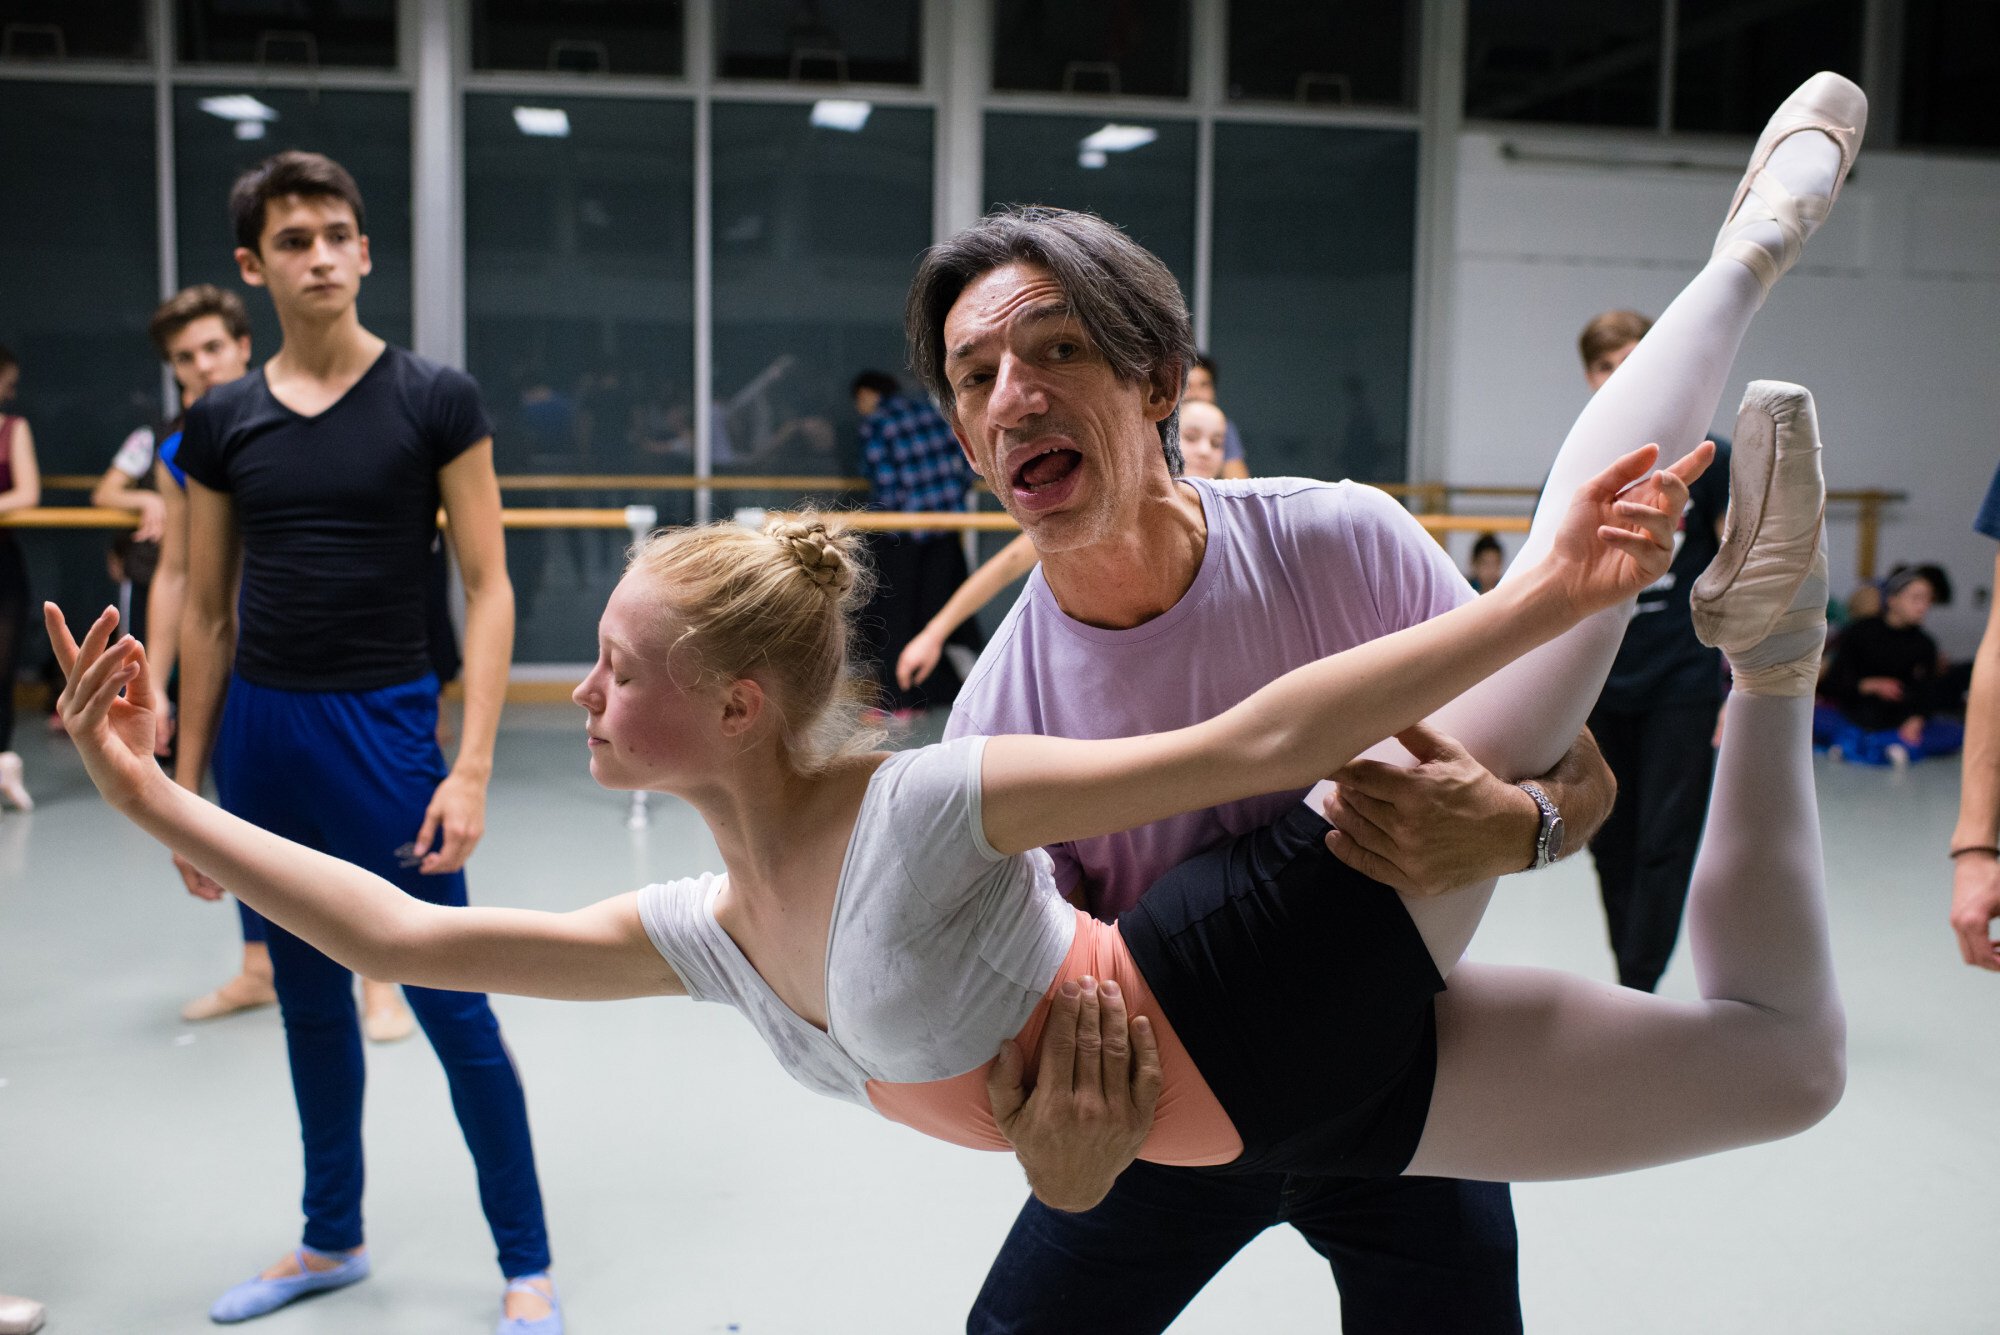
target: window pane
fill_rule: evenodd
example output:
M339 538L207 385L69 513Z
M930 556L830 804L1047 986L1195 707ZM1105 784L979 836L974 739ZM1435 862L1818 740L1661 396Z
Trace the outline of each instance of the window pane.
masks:
M872 368L899 374L906 361L901 330L902 307L916 259L931 240L933 125L929 109L875 107L857 130L813 125L811 105L716 104L713 109L714 459L717 473L853 474L859 449L849 387L855 373Z
M1189 12L1186 0L1077 0L1052 5L1039 0L995 0L993 86L1003 90L1100 92L1185 97L1189 86Z
M684 63L684 5L678 0L477 0L472 5L472 68L479 70L561 70L577 72L681 76Z
M829 0L804 6L792 0L719 0L719 72L722 77L917 84L920 80L921 25L919 0Z
M1129 124L1109 124L1104 117L1068 117L991 113L985 117L984 182L988 204L1038 203L1087 210L1117 224L1167 263L1185 292L1192 292L1195 217L1196 131L1193 123L1140 118ZM1085 146L1092 137L1133 146L1108 150ZM1131 144L1144 134L1156 136L1148 141Z
M0 340L23 362L19 411L31 418L44 471L101 473L124 434L158 416L160 371L145 330L159 295L152 89L143 87L35 82L0 82L0 124L38 126L37 132L0 134L0 177L17 206L0 210L0 253L16 258L0 268Z
M1240 430L1252 473L1382 481L1405 477L1414 268L1417 137L1409 132L1223 123L1217 126L1211 350L1218 363L1217 399Z
M398 62L396 0L180 0L178 57L182 62L351 67L394 67Z
M1469 118L1648 127L1657 125L1662 12L1658 0L1612 5L1593 0L1471 0L1468 13L1466 113Z
M0 279L0 340L22 363L18 399L0 411L24 415L34 431L38 458L44 473L101 475L127 432L159 419L161 371L145 329L159 297L152 88L36 82L0 82L0 125L37 127L33 133L0 133L0 175L15 206L0 210ZM87 620L112 594L103 559L110 535L100 530L17 532L29 564L32 597L55 599ZM43 662L46 642L37 631L28 644L27 661ZM51 503L80 504L84 498L73 493L51 496Z
M1989 0L1908 0L1904 30L1901 137L1904 144L1923 147L2000 148L2000 112L1996 112L1991 91L2000 83L2000 6Z
M1749 8L1735 0L1679 0L1673 121L1675 129L1756 135L1784 95L1820 69L1859 78L1863 0L1798 0Z
M408 95L398 92L318 91L222 85L175 90L175 141L179 272L183 285L205 282L241 289L242 283L233 256L235 241L227 204L230 187L241 172L280 150L300 149L325 153L341 163L354 176L363 196L373 269L362 285L359 310L364 324L375 333L407 348L411 339L411 244L410 109ZM276 352L280 336L269 298L253 289L243 293L252 318L255 360L259 362Z
M0 6L0 59L45 60L54 58L141 61L149 56L143 0L9 0Z
M1419 6L1406 0L1358 0L1354 3L1301 5L1292 0L1230 0L1228 7L1228 95L1231 100L1406 106L1414 105L1415 60L1418 49Z
M693 112L686 102L594 98L536 99L537 109L562 113L566 134L525 134L514 113L522 98L471 94L465 111L468 367L480 382L495 423L496 460L502 473L685 474L691 473ZM523 662L581 662L594 657L595 619L619 576L628 536L620 531L513 530L507 549L519 610L515 656ZM642 492L630 486L603 491L507 492L507 505L619 506L641 500L658 505L662 523L686 522L692 515L690 492Z

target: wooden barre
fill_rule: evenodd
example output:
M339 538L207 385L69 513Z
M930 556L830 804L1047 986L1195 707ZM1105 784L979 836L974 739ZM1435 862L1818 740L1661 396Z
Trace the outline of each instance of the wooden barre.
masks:
M501 475L498 480L502 490L644 490L691 491L705 488L718 491L867 491L868 481L852 477L799 475L753 476L716 475L705 479L684 475L536 474L532 475Z
M856 531L907 531L932 530L1011 532L1019 527L1005 512L931 512L821 511L821 517ZM136 526L137 516L126 510L92 507L45 507L0 514L0 527L47 529L128 529ZM597 508L532 508L502 510L503 525L508 529L531 530L577 529L626 531L629 527L625 510ZM1525 516L1416 515L1418 522L1431 532L1483 531L1526 532L1531 521ZM798 512L772 510L765 513L774 518L796 517Z
M1446 496L1454 495L1487 498L1517 498L1530 499L1538 497L1542 489L1530 486L1505 485L1428 483L1370 483L1375 487L1399 498ZM1909 499L1905 491L1872 488L1828 489L1827 496L1828 502L1900 502Z
M971 512L856 511L819 511L817 517L832 524L857 531L876 532L931 530L1016 532L1019 527L1012 517L1001 511ZM773 509L766 512L771 519L793 519L801 517L800 512Z
M139 520L137 514L126 509L87 507L37 507L0 514L0 527L51 529L81 529L134 528Z
M842 526L859 531L941 530L1018 532L1018 524L1005 512L935 512L925 513L856 511L825 514L821 516ZM1466 531L1528 532L1531 522L1530 517L1518 515L1473 516L1469 515L1413 515L1415 519L1432 534ZM770 517L797 518L796 512L768 511Z
M856 511L834 512L846 526L859 531L898 531L1011 532L1018 526L1002 511L923 513ZM1871 488L1828 491L1828 501L1858 503L1855 568L1857 580L1865 582L1875 579L1882 506L1907 499L1907 492ZM91 507L42 507L0 514L0 528L45 529L129 529L137 524L137 515L127 510ZM515 530L628 530L625 510L593 508L523 508L502 510L503 526ZM1435 537L1454 532L1527 532L1531 521L1526 515L1467 515L1419 512L1412 516ZM1528 496L1536 493L1530 488L1465 487L1466 494ZM1416 495L1415 486L1431 486L1426 495L1435 496L1439 489L1435 484L1391 484L1380 488L1392 494ZM760 482L787 482L799 479L761 478Z
M0 527L43 529L130 529L136 527L139 517L133 512L121 509L97 507L39 507L0 514ZM548 508L508 510L502 512L503 526L512 529L628 529L625 512L615 509ZM444 514L439 512L439 525L444 526Z
M525 474L500 476L498 480L503 490L650 490L693 491L704 487L718 491L775 490L860 492L868 489L865 479L800 475L714 476L706 480L686 475L594 474ZM1397 483L1367 483L1397 498L1467 497L1532 499L1540 495L1540 489L1532 486L1485 484ZM1875 488L1829 489L1827 499L1831 502L1893 503L1908 500L1908 492ZM43 487L55 490L92 490L99 481L98 475L48 475L41 477ZM975 484L975 490L984 491L983 484Z
M688 475L624 474L532 474L499 476L498 482L503 490L605 490L692 491L705 487L719 491L867 491L868 481L853 477L798 475L716 475L704 480ZM40 480L46 489L91 491L100 482L99 475L47 474Z

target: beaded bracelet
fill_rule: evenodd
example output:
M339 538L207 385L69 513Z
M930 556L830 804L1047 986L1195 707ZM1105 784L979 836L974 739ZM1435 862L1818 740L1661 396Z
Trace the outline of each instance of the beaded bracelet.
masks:
M1976 853L1983 853L1990 854L2000 857L2000 846L1988 845L1970 845L1951 849L1948 855L1950 859L1954 860L1965 854Z

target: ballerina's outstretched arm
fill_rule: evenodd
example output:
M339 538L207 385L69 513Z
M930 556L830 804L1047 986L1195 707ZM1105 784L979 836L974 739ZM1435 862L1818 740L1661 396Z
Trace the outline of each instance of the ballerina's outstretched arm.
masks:
M58 706L92 780L112 807L209 874L253 908L364 976L444 989L499 992L577 1000L683 994L682 983L646 936L632 893L564 914L501 908L452 908L423 903L367 871L262 830L174 784L152 756L159 700L142 645L130 637L110 645L118 614L107 608L77 645L54 604L45 604L45 623L67 682Z

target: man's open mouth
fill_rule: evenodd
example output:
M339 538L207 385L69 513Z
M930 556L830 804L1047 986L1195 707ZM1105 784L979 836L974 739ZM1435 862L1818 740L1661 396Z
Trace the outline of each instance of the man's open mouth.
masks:
M1064 447L1055 447L1027 460L1015 470L1012 480L1014 490L1032 495L1062 482L1069 478L1081 464L1083 458L1076 450Z

